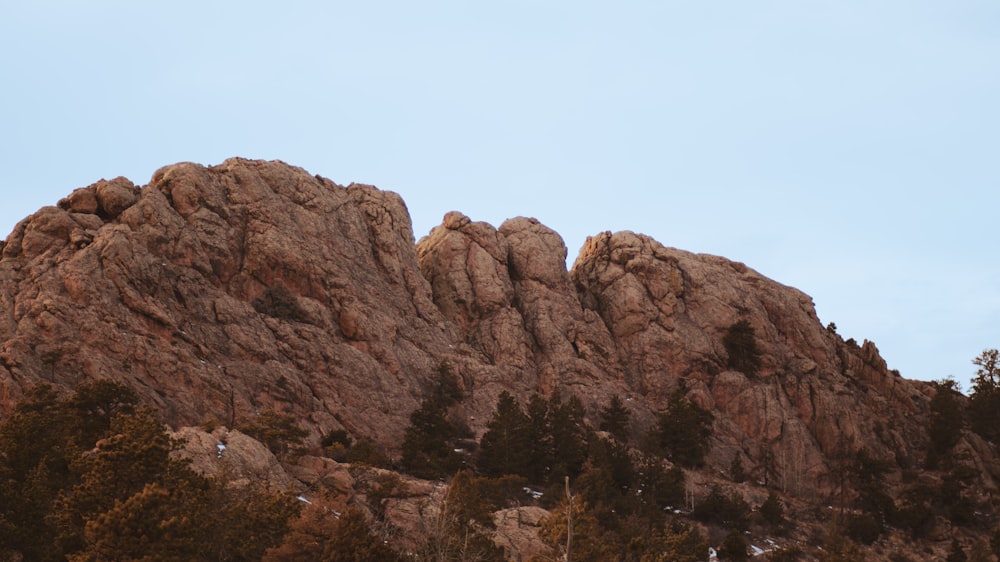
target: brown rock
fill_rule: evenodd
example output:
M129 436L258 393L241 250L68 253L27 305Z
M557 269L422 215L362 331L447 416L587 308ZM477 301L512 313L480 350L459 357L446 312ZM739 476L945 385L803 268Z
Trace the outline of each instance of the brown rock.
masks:
M71 212L89 214L94 214L98 211L99 206L96 194L94 188L81 188L75 190L65 199L59 202L59 207Z
M546 549L546 545L541 540L538 535L543 520L550 515L550 511L537 507L528 506L511 508L498 511L494 515L496 530L494 537L494 542L510 554L510 560L529 560Z
M419 271L409 220L399 196L360 185L344 188L284 164L233 159L211 169L185 163L160 169L136 198L128 180L102 181L91 188L111 222L81 226L69 212L52 206L23 221L7 241L0 267L0 395L14 401L28 385L45 379L66 387L90 378L114 376L131 383L174 424L195 424L210 418L234 421L268 408L294 412L318 432L344 427L355 434L395 442L451 341L444 319L432 302L429 287ZM276 288L284 296L280 306L267 309L254 305ZM344 311L358 315L349 339L341 330ZM76 231L86 234L79 246L69 242ZM59 352L40 354L47 346Z
M175 454L191 460L191 468L209 477L224 477L234 482L244 482L256 485L266 482L277 489L286 490L295 482L286 472L277 459L262 443L236 430L218 428L209 433L201 429L192 427L184 427L171 433L171 437L182 441L182 446Z
M921 384L890 375L872 343L855 349L821 326L808 295L770 280L745 266L714 256L696 255L663 246L645 236L626 232L590 237L571 271L583 304L601 316L613 336L631 388L652 405L663 403L674 389L682 388L695 403L716 410L715 443L708 462L725 467L738 452L755 462L752 472L761 480L778 478L786 489L797 491L828 489L828 459L863 447L889 458L916 459L921 453L923 419L918 414L927 404ZM754 379L728 369L728 357L722 341L727 328L742 319L753 327L763 363Z
M56 207L47 207L21 222L4 243L0 271L0 409L8 409L29 385L45 380L63 388L94 378L115 377L129 382L174 425L190 425L213 419L232 425L265 409L294 413L317 437L334 428L395 445L440 365L447 364L459 376L468 397L461 413L481 433L501 390L509 390L525 402L532 392L574 394L583 400L592 424L612 393L628 398L636 438L649 429L669 396L678 389L716 416L709 465L723 471L738 453L752 477L804 495L830 492L833 459L863 447L884 457L917 462L924 444L930 387L889 373L874 344L853 345L820 325L809 296L768 279L740 263L665 247L646 236L629 232L604 233L589 239L570 272L565 269L566 249L560 236L534 219L514 218L495 228L455 212L416 245L404 203L397 195L360 184L343 187L282 163L232 159L212 168L186 163L163 167L141 191L122 177L75 191ZM723 340L727 329L741 319L753 327L762 363L756 375L731 369ZM987 446L969 446L983 470L995 465Z
M125 178L119 177L112 180L98 182L94 187L100 208L106 216L113 219L118 217L124 210L135 204L138 199L139 191L137 187Z

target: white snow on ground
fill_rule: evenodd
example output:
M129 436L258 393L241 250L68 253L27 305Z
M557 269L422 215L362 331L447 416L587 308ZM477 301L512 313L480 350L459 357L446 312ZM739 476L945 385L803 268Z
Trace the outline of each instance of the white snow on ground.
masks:
M311 501L310 501L302 495L297 496L297 498L299 501L311 505Z
M522 490L536 500L540 499L543 495L543 492L527 487L524 487Z

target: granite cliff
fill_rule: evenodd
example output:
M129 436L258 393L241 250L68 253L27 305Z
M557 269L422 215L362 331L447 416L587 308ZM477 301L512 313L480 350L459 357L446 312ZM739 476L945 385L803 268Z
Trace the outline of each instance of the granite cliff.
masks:
M677 391L715 415L708 466L723 472L739 454L753 479L777 481L788 494L824 494L836 485L833 468L846 452L867 449L904 467L919 464L926 446L932 386L889 371L873 343L848 341L820 323L809 295L764 277L742 263L667 247L633 232L601 233L588 239L570 271L566 267L567 249L558 234L532 218L512 218L496 228L454 212L417 243L405 205L398 195L358 183L345 187L283 163L232 159L213 167L184 163L161 168L141 189L122 177L81 188L21 221L3 244L0 262L0 412L10 408L31 385L44 381L65 389L86 380L113 378L128 382L174 426L196 425L209 419L230 425L265 408L295 414L314 439L337 428L395 446L442 363L458 375L467 397L462 406L474 431L481 431L502 390L524 398L533 392L578 396L592 418L613 393L627 398L636 437L647 431L671 394ZM724 341L728 329L739 322L752 328L760 363L752 374L733 368ZM981 443L965 444L982 470L982 485L993 488L994 459Z

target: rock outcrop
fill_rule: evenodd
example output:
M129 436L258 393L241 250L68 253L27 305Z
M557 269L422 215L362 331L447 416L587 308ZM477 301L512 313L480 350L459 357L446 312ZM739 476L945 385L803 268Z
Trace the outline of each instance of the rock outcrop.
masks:
M191 425L212 417L229 425L264 408L295 412L317 431L346 426L352 433L398 439L407 413L418 405L422 390L447 352L452 330L432 301L429 285L421 275L406 207L397 195L361 185L342 187L284 164L233 159L213 168L183 163L158 170L148 186L140 190L122 177L78 190L54 207L46 207L20 223L6 241L0 266L0 398L8 406L31 384L44 381L67 387L88 379L115 377L129 382L176 425Z
M871 341L860 347L844 340L820 324L809 296L768 279L744 265L720 258L667 248L645 236L625 232L589 238L572 271L583 305L601 316L613 336L628 386L652 404L662 403L678 388L702 407L716 413L717 443L711 453L710 464L727 467L737 453L754 461L757 479L779 478L786 489L814 488L829 473L829 461L864 447L881 458L913 464L922 450L928 398L928 386L890 374ZM724 339L727 329L742 320L752 327L762 363L757 373L749 374L730 369Z
M677 390L716 415L709 465L724 468L739 453L756 479L777 479L790 492L821 492L830 487L831 464L848 451L864 448L902 463L916 463L923 446L931 387L890 373L872 342L855 345L820 324L809 296L766 278L742 264L670 248L630 231L589 238L571 271L565 269L567 250L559 235L532 219L514 218L495 228L454 212L417 244L405 205L397 195L364 185L341 186L282 163L233 159L213 167L182 163L160 169L143 189L120 177L80 189L22 221L4 243L0 263L0 411L11 406L32 383L47 382L66 388L85 380L113 377L129 382L176 427L215 420L230 427L264 408L293 413L318 436L335 428L398 445L407 422L442 364L458 374L468 398L464 404L473 429L482 430L499 393L506 389L525 400L532 392L574 394L582 399L592 418L614 392L628 399L637 436L649 428L668 397ZM752 328L762 363L755 374L732 369L723 340L728 329L742 320Z

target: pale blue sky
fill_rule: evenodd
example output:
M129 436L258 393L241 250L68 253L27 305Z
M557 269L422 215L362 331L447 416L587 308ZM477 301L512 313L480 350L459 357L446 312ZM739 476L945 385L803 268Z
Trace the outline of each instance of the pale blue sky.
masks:
M284 160L341 183L366 182L404 195L419 239L451 209L498 226L507 217L532 215L564 235L572 261L587 235L622 228L646 233L668 246L726 256L813 296L822 322L836 322L843 337L874 340L891 366L911 378L931 379L953 374L967 386L972 360L983 348L1000 346L1000 270L996 220L1000 193L1000 2L989 1L849 0L590 2L119 2L2 2L0 9L0 178L0 237L25 216L96 180L122 175L144 185L157 167L181 160L213 165L231 156Z

